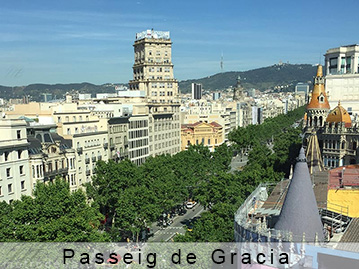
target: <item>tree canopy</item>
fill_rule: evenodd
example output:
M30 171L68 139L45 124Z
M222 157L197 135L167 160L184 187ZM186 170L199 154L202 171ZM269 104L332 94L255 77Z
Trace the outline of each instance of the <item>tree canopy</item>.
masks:
M0 222L0 242L19 241L42 242L91 242L108 241L109 237L105 234L99 232L98 228L102 217L97 208L91 207L87 204L87 200L85 195L80 189L74 192L70 192L69 185L65 180L58 178L54 181L47 184L43 183L37 183L32 197L28 196L22 196L21 200L17 200L10 204L3 202L0 203L0 209L1 213Z

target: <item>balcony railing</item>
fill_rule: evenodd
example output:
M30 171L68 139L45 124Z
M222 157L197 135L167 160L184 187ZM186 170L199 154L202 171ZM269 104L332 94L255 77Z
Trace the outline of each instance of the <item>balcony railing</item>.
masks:
M44 177L55 177L56 175L60 175L67 174L68 172L68 168L60 168L60 169L49 171L45 171L44 173Z
M83 149L84 148L81 147L77 148L77 152L78 154L82 154L83 153Z
M86 176L88 176L92 173L91 172L90 170L86 170Z
M90 163L90 158L85 158L85 163L88 164Z
M96 162L96 157L92 157L92 162Z
M99 161L102 160L102 156L98 156L97 158Z

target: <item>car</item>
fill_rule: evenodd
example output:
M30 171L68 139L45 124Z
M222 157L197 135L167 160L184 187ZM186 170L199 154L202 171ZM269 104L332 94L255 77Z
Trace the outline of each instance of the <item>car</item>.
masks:
M180 210L178 214L180 215L178 216L182 216L186 214L187 212L187 210L183 208L183 209Z
M197 203L194 201L188 201L186 204L186 208L188 209L192 209Z

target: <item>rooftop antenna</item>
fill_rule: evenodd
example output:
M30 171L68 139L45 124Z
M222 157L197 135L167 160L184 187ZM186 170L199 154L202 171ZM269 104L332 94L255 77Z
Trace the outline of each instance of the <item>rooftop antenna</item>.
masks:
M223 68L224 70L223 63L223 51L222 51L220 65L221 71L223 74Z

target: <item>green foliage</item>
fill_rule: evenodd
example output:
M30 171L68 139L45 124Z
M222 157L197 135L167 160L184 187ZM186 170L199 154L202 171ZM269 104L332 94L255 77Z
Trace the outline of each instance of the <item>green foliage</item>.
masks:
M157 220L160 215L177 205L183 204L187 199L194 199L208 206L210 202L213 203L215 199L220 199L220 190L215 188L223 188L226 178L233 176L227 174L232 155L231 150L225 145L217 148L215 152L211 153L208 148L201 145L189 146L188 151L183 151L173 156L165 155L148 158L144 164L138 167L128 161L117 163L112 161L106 162L98 162L96 173L91 184L86 185L88 197L92 200L94 205L98 205L102 213L112 219L112 228L114 232L113 240L125 240L129 231L137 237L141 230L151 223ZM213 181L213 187L211 193L205 193L200 190L209 190L206 186L209 181ZM236 193L228 189L228 198L235 197ZM122 237L118 237L116 231L120 231ZM222 177L224 182L219 182ZM216 186L218 182L221 186Z
M233 241L233 217L235 212L244 200L260 182L275 182L282 179L293 156L298 153L294 151L299 141L299 131L291 126L302 117L304 108L300 108L285 115L281 115L273 119L268 119L261 125L252 125L245 128L239 128L230 134L230 139L235 149L250 148L247 164L241 172L233 174L229 173L230 164L232 157L232 149L224 144L217 148L215 152L211 153L208 148L201 145L192 145L185 151L180 152L174 156L164 155L148 158L144 164L138 167L127 161L116 163L112 161L98 163L96 173L91 184L87 184L87 193L93 204L99 206L103 214L109 216L112 221L113 240L125 240L129 232L137 238L141 230L151 223L157 220L160 215L190 198L200 203L209 210L203 213L201 218L196 221L192 231L176 237L175 241L187 242L192 241L228 242ZM267 143L273 139L274 144L272 148L268 147Z
M255 188L259 184L265 182L276 182L280 180L288 173L291 163L293 163L301 145L300 135L300 129L292 127L294 123L300 119L304 113L304 107L303 107L290 112L286 115L280 115L272 119L268 119L261 125L251 125L246 128L239 128L229 134L229 138L232 142L232 148L239 150L246 148L250 148L247 164L240 173L232 174L220 172L202 183L196 194L200 202L205 206L212 205L212 209L208 212L203 213L201 218L194 225L192 231L176 237L174 241L181 242L197 242L201 241L220 242L228 242L233 241L233 217L236 211L243 201ZM274 142L273 149L268 146L268 142L273 138Z
M0 205L1 214L0 223L0 241L5 242L11 241L42 242L91 242L106 241L109 239L107 235L99 232L98 229L102 216L98 213L98 209L88 205L86 199L85 194L80 190L71 193L67 182L58 177L52 184L37 183L33 196L22 196L21 200L14 201L11 205L2 202Z

